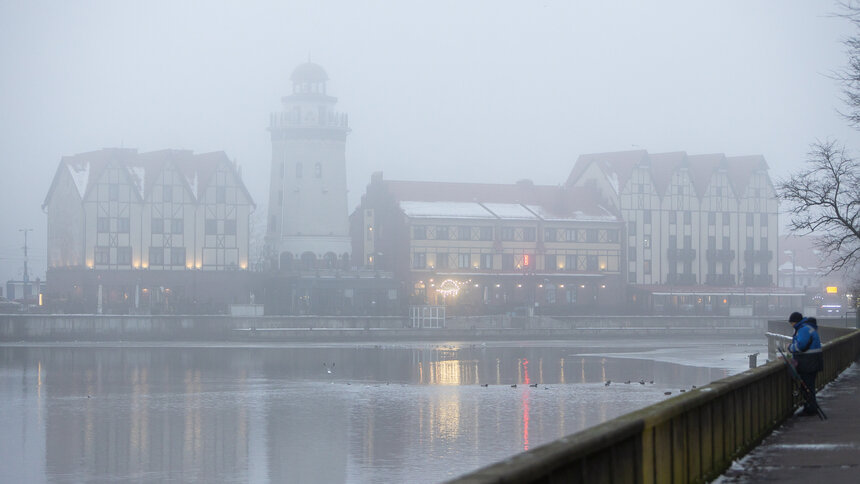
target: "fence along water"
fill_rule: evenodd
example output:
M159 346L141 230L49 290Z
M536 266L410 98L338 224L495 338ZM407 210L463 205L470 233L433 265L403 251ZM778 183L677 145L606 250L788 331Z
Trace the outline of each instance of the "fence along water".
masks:
M737 458L745 454L793 413L801 399L792 395L792 380L781 361L773 361L765 365L721 380L542 446L450 481L457 484L562 482L571 483L636 483L703 482L716 478ZM819 387L831 381L860 356L860 330L831 340L823 348L825 365L817 380Z

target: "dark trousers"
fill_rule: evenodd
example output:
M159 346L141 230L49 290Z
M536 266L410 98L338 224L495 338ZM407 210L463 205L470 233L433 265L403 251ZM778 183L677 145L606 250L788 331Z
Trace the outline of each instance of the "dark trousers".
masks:
M817 372L805 373L799 373L799 376L809 390L808 394L805 390L803 390L804 402L804 411L809 412L814 412L817 405L816 396L816 388L815 383Z

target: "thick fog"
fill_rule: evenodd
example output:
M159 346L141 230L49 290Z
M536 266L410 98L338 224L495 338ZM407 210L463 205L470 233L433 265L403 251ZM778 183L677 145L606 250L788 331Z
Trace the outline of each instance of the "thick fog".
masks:
M241 166L245 181L260 210L265 210L270 152L268 113L279 110L281 97L290 91L290 71L309 57L329 72L329 92L339 98L338 110L349 114L352 133L346 142L350 209L355 207L374 170L392 179L508 183L527 177L542 185L562 183L579 154L639 148L654 152L685 150L689 153L763 154L776 178L799 166L813 140L836 136L852 145L858 138L837 115L840 88L828 75L846 62L841 41L850 31L849 22L831 15L838 7L830 1L589 2L495 1L409 2L171 2L2 2L0 15L0 280L22 277L21 228L30 228L30 277L45 277L45 216L40 209L61 156L111 147L128 147L146 151L180 147L200 152L223 150Z

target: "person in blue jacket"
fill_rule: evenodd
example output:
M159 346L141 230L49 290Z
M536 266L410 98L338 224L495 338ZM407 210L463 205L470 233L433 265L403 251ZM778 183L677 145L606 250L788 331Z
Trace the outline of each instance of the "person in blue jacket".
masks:
M796 363L796 370L810 392L805 400L804 408L800 415L807 416L816 415L817 404L815 395L816 391L815 381L818 372L823 369L823 356L820 338L817 329L817 322L815 318L804 318L800 312L793 312L789 318L789 322L793 325L794 333L791 343L788 348Z

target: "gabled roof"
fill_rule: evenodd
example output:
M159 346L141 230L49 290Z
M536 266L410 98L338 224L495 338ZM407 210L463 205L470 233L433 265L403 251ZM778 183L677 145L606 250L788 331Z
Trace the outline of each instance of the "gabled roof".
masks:
M720 153L712 154L692 155L688 156L689 168L690 177L700 198L705 195L713 175L718 169L727 167L725 155Z
M61 170L66 172L70 175L81 201L85 198L91 188L111 162L116 162L122 165L126 160L133 159L137 154L136 149L110 148L62 157L42 207L47 206L59 180Z
M677 152L658 153L650 155L652 180L658 195L662 197L666 192L671 183L673 174L682 167L686 167L688 163L687 154L683 151Z
M177 167L184 163L194 155L190 150L178 150L167 149L163 150L155 151L140 154L135 161L126 165L134 168L135 178L140 185L139 187L142 198L146 200L150 196L152 189L159 177L163 172L166 166L173 166Z
M737 197L741 197L745 192L753 173L760 170L767 170L768 166L762 155L750 155L748 156L727 157L726 160L729 180Z
M632 150L626 151L588 154L582 155L578 158L566 182L566 186L573 186L580 177L586 170L590 164L594 163L598 165L609 178L614 172L617 182L617 186L620 190L629 180L633 171L638 166L649 164L648 153L644 150Z
M713 177L720 169L726 169L734 194L739 197L744 193L753 173L769 168L762 155L727 157L721 153L697 155L687 155L684 151L650 154L643 150L603 153L583 155L578 158L566 182L566 187L574 186L592 163L598 165L610 184L622 191L636 167L648 167L656 191L661 197L665 195L674 174L685 167L699 197L704 196Z
M253 206L253 199L239 176L235 166L222 151L194 155L193 151L168 149L140 154L135 149L119 149L111 148L63 157L43 205L43 209L48 204L59 178L59 173L64 170L68 172L74 182L82 201L87 195L106 168L112 165L119 167L141 200L148 199L158 178L167 166L175 168L183 177L185 185L193 200L199 200L207 185L214 181L214 175L219 165L223 163L233 172L238 185Z

